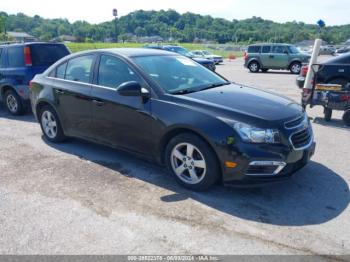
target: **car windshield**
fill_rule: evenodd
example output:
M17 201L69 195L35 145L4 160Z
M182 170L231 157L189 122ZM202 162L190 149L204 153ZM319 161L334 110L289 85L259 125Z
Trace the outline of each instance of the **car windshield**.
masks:
M146 56L144 57L137 57L133 58L136 64L142 68L166 93L177 94L182 94L199 91L224 85L231 83L190 59L182 56Z
M289 52L293 54L296 54L301 52L294 46L289 46Z

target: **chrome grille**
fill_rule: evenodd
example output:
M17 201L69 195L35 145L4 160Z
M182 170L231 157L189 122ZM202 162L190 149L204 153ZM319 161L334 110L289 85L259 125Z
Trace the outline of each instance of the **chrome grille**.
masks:
M300 149L306 146L311 142L312 138L312 134L309 128L307 128L303 130L293 134L290 139L291 139L291 142L295 149Z

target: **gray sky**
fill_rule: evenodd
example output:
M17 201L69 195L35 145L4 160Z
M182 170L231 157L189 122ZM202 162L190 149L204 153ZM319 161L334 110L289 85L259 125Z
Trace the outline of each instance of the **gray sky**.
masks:
M46 18L67 18L72 22L78 20L85 20L91 23L98 23L112 19L112 9L117 8L120 15L124 15L132 11L140 9L147 10L174 9L181 13L188 11L204 15L211 15L215 17L221 17L231 20L249 18L253 16L259 16L263 18L279 22L292 21L294 20L309 23L315 23L320 19L324 19L327 25L333 25L350 24L350 0L280 0L219 0L215 1L211 0L101 0L97 1L81 0L1 0L0 10L13 14L21 12L31 16L37 14Z

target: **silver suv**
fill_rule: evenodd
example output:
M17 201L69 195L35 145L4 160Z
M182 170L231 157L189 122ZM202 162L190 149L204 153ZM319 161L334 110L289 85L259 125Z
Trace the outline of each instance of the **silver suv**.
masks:
M248 47L247 51L244 55L245 62L244 66L249 69L253 73L257 73L260 69L262 72L266 72L270 69L285 70L290 70L294 74L299 74L303 63L308 63L311 56L305 53L300 52L295 46L287 44L255 44Z

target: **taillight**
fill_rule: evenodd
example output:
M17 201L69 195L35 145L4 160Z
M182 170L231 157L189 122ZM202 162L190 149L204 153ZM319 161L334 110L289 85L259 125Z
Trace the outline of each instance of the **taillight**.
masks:
M30 66L32 65L32 61L30 51L30 47L24 47L24 61L26 66Z
M247 61L248 56L247 52L244 52L244 57L243 55L245 61L246 59Z
M341 95L340 98L341 101L350 101L350 96L348 95Z
M305 77L307 75L308 71L308 66L303 66L301 69L301 75Z

